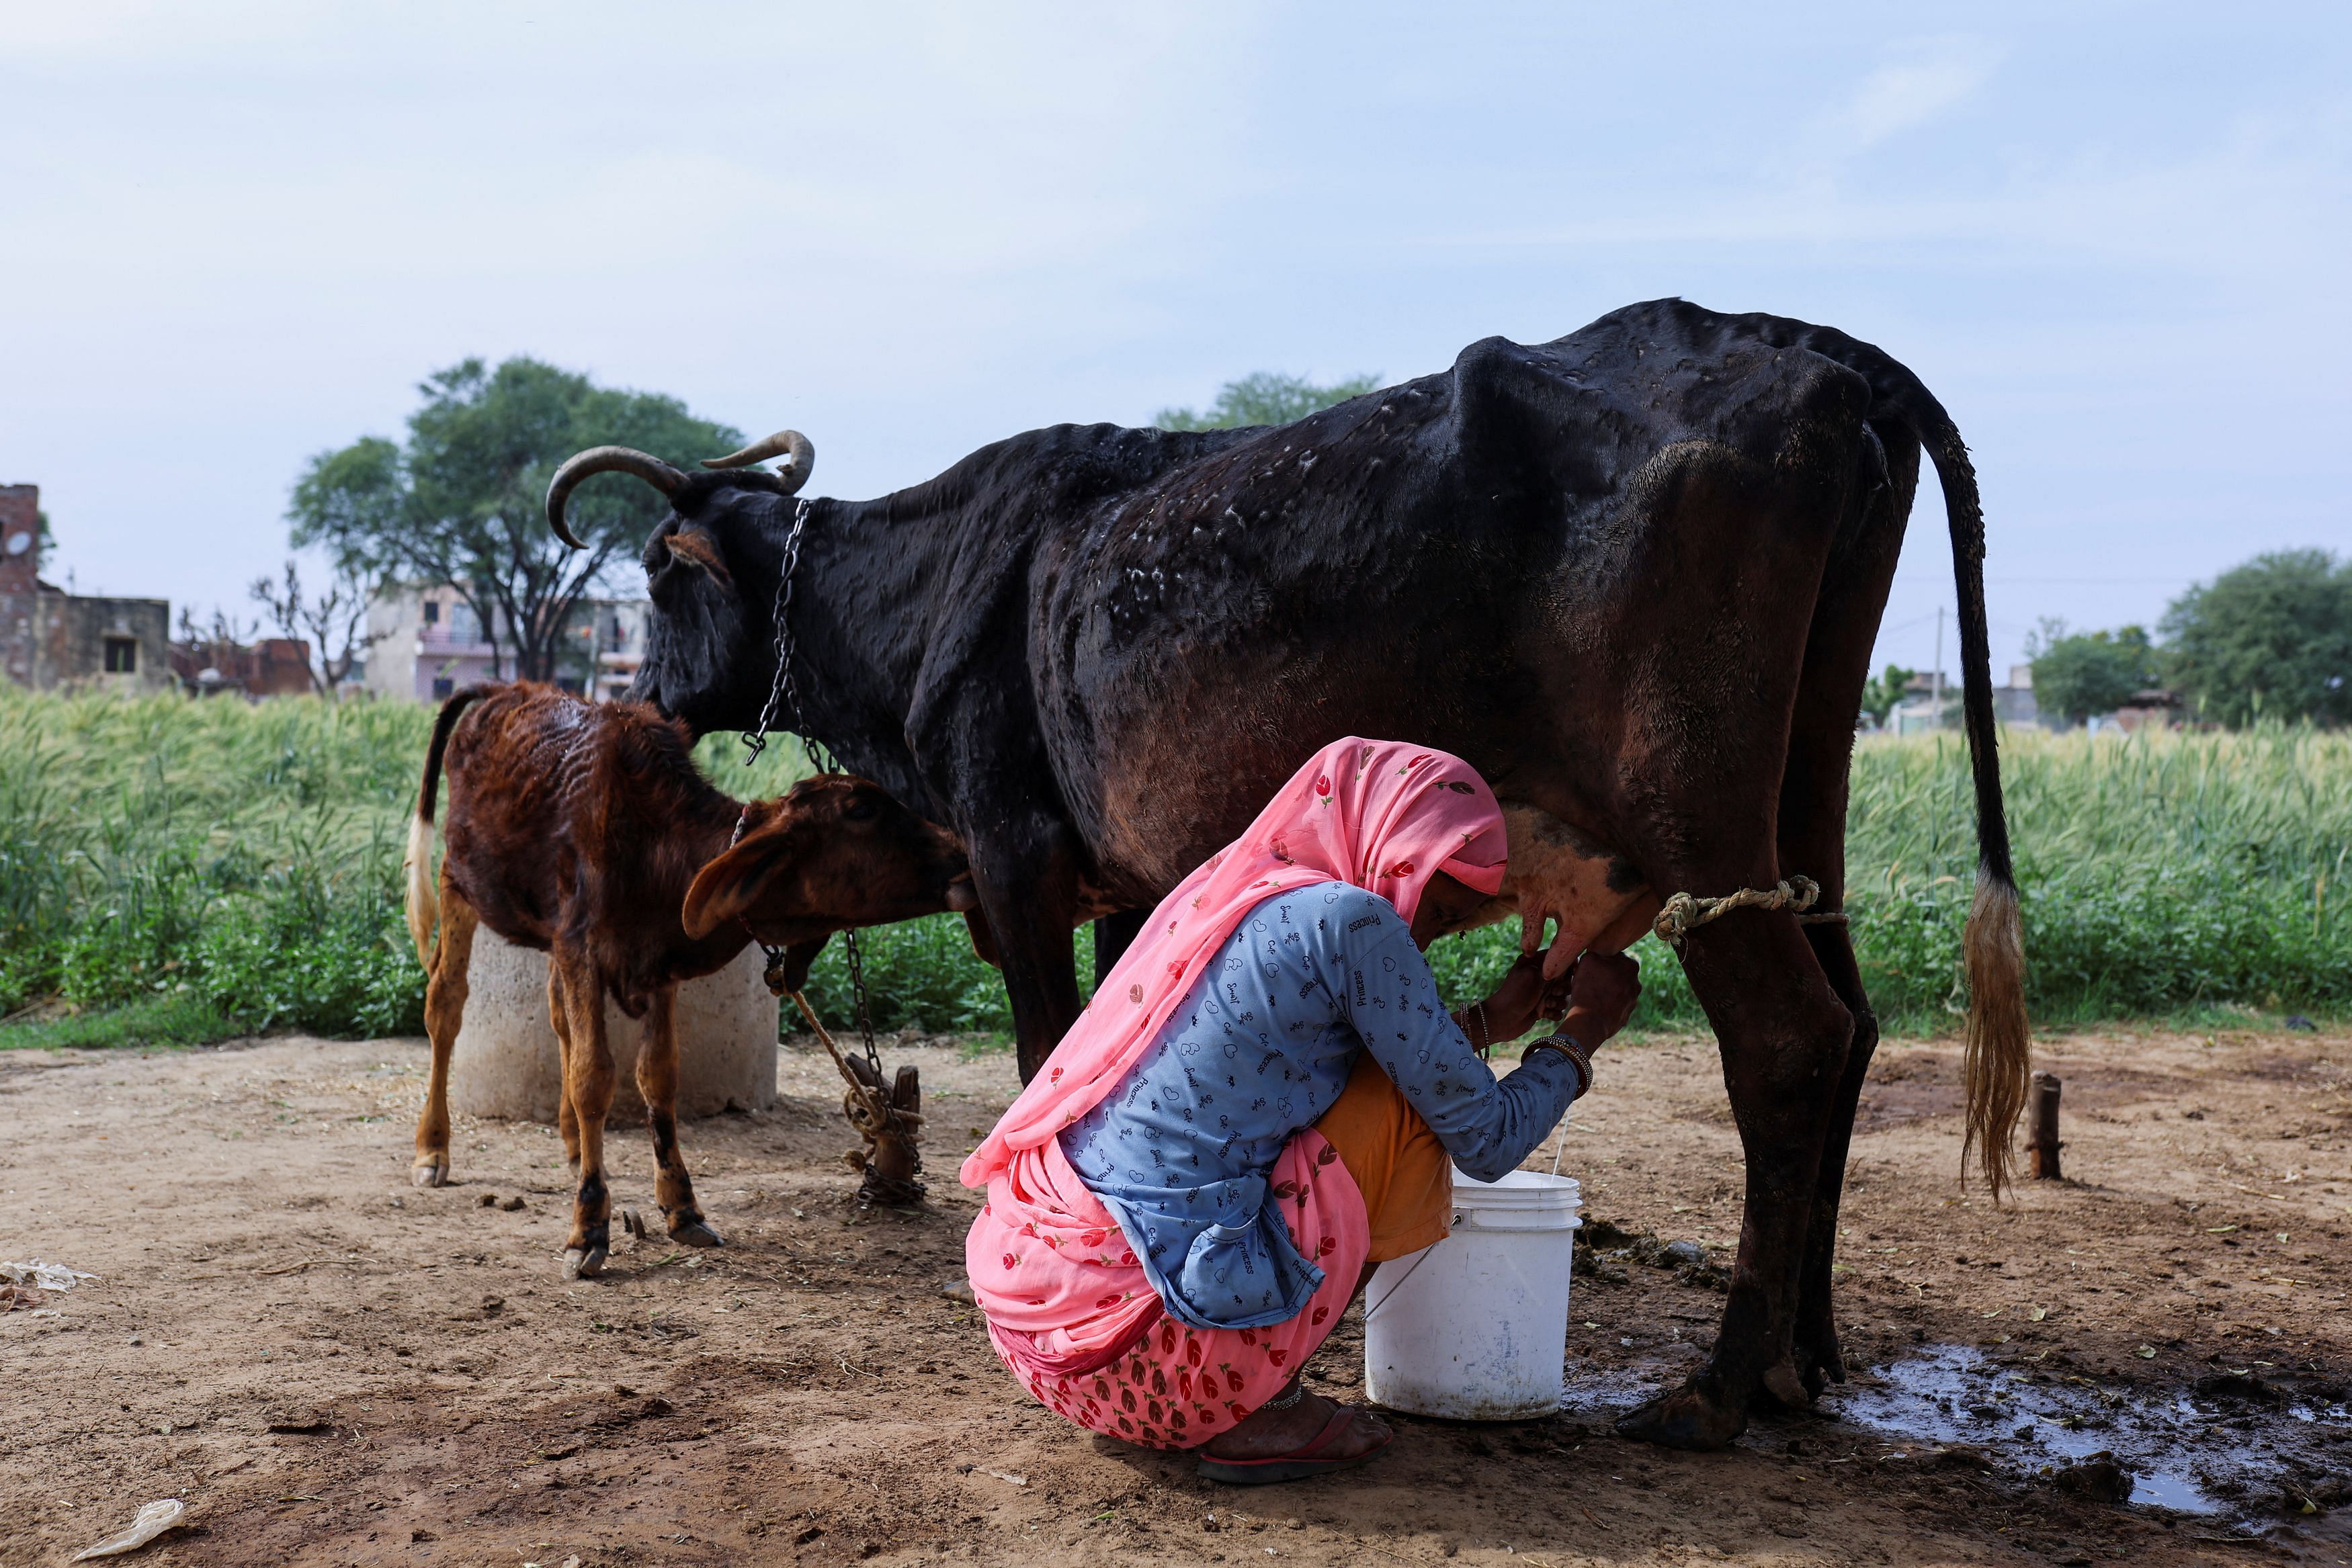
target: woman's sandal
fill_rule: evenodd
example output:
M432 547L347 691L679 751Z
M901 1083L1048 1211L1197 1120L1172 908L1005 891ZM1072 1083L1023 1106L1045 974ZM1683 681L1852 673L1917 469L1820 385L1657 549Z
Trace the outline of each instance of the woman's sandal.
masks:
M1256 1459L1222 1459L1203 1455L1198 1462L1197 1473L1204 1479L1237 1485L1272 1484L1307 1478L1358 1466L1378 1456L1392 1442L1392 1434L1384 1435L1379 1443L1362 1453L1342 1458L1318 1457L1336 1443L1360 1413L1352 1406L1340 1406L1319 1434L1299 1448L1284 1455Z

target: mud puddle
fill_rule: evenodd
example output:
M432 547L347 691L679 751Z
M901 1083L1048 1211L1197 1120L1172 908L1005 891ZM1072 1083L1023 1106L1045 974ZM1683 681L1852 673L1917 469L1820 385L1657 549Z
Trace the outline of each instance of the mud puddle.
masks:
M2352 1445L2352 1418L2338 1390L2325 1397L2294 1395L2253 1367L2218 1371L2187 1390L2142 1392L2105 1387L2082 1377L1991 1361L1973 1347L1940 1344L1922 1354L1877 1368L1823 1398L1825 1412L1896 1440L1979 1449L2001 1469L2053 1476L2096 1456L2110 1455L2130 1478L2129 1503L2225 1520L2244 1529L2343 1503L2346 1445Z

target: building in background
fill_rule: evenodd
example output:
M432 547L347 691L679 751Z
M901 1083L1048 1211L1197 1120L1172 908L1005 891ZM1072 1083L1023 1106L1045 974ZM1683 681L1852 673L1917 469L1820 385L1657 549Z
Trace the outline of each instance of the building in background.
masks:
M38 579L41 526L37 485L0 486L0 672L20 685L37 690L105 687L149 691L172 685L168 601L76 595Z
M1919 735L1941 728L1958 730L1964 726L1960 684L1947 676L1939 682L1933 673L1916 674L1906 686L1904 698L1889 714L1884 732L1897 735ZM2011 665L2007 684L1993 687L1994 708L1997 723L2017 726L2039 726L2043 722L2032 690L2031 664ZM1939 691L1942 712L1937 711Z
M314 689L309 641L297 638L263 638L247 644L227 637L184 637L170 645L172 673L184 690L203 697L235 693L255 700L265 696L310 695Z
M2149 688L2134 693L2129 701L2111 715L2094 717L2088 724L2094 734L2105 729L2116 729L2127 734L2146 727L2159 730L2184 727L2185 706L2179 695L2166 688Z
M438 702L466 685L512 675L473 610L452 587L387 588L370 605L366 630L373 640L365 653L360 685L373 695ZM604 702L623 696L643 659L647 600L583 600L573 609L570 643L557 674L557 685Z
M2001 723L2022 726L2041 725L2042 717L2032 686L2032 665L2029 663L2011 665L2007 685L1994 688L1996 718Z
M650 601L641 599L601 600L583 602L583 615L593 615L593 624L583 629L591 643L592 695L599 701L614 701L625 697L643 662Z

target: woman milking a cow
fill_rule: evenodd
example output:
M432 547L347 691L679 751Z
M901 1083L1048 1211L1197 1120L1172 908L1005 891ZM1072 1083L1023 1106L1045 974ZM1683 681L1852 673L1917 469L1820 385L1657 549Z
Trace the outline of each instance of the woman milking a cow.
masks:
M1486 1002L1449 1016L1423 953L1435 937L1464 925L1504 883L1505 820L1487 784L1459 758L1425 748L1349 738L1316 754L1236 841L1192 873L1163 902L1034 1079L962 1167L961 1179L988 1196L966 1245L969 1275L999 1356L1036 1399L1084 1427L1135 1444L1197 1451L1202 1475L1236 1483L1288 1480L1362 1462L1388 1447L1390 1430L1371 1415L1305 1392L1298 1375L1380 1261L1428 1247L1448 1232L1452 1165L1482 1180L1511 1171L1549 1134L1591 1081L1591 1051L1623 1026L1638 989L1630 960L1592 955L1548 988L1538 954L1521 958ZM1479 1053L1549 1017L1563 1022L1498 1081Z

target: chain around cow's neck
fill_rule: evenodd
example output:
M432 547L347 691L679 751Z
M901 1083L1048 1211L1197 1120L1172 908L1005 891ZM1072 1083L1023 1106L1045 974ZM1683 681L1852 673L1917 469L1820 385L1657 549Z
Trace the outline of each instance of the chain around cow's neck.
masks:
M814 506L810 498L797 500L794 516L784 544L772 619L772 644L776 662L770 692L753 730L744 733L740 738L747 750L746 768L755 765L766 747L768 732L782 716L801 740L811 763L825 771L838 771L837 763L829 751L807 735L797 685L791 669L793 641L790 625L790 612L803 535Z
M797 685L792 672L793 643L790 623L790 612L803 530L814 507L811 498L797 499L794 516L784 544L772 619L775 668L767 699L752 730L742 734L746 768L755 765L768 745L768 733L781 716L799 738L811 765L829 773L841 771L836 756L808 734ZM883 1082L860 949L854 928L842 934L865 1055L878 1083ZM759 939L745 921L745 930L761 949L770 977L781 976L784 950ZM730 837L730 849L739 842L748 822L751 802L744 802ZM886 1085L882 1098L888 1122L897 1123Z

